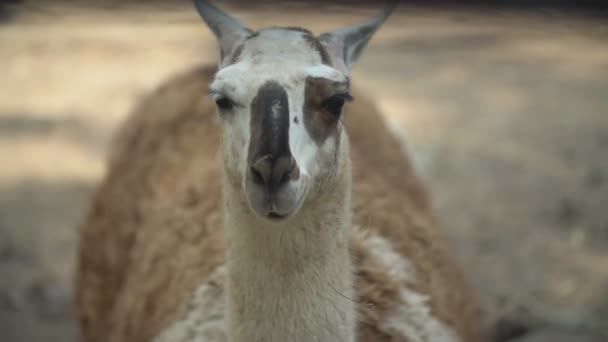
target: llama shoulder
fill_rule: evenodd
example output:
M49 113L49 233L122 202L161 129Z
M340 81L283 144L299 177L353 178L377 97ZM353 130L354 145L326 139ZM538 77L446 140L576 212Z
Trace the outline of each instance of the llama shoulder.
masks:
M107 173L93 199L81 227L79 261L77 277L77 300L85 337L90 341L110 340L109 332L132 341L142 340L145 334L154 334L154 328L169 319L172 313L178 310L180 296L187 297L190 293L223 258L223 239L221 232L219 173L216 159L219 136L214 104L207 98L207 86L216 68L201 67L180 75L161 86L143 99L127 119L114 141ZM147 321L129 321L130 317L148 317ZM168 291L173 291L171 297L162 294ZM87 322L91 322L91 330L87 329ZM180 274L172 279L170 273ZM209 249L202 254L200 248ZM103 329L111 325L113 329Z
M365 298L366 294L380 293L384 295L368 299L374 304L361 307L362 319L372 319L372 326L382 326L383 322L374 320L389 317L388 311L399 312L400 308L389 303L400 303L406 307L416 301L423 306L411 310L423 308L439 322L455 322L449 329L471 341L477 340L479 329L478 307L441 232L433 215L429 196L422 182L416 173L400 139L394 135L371 101L359 92L355 92L356 103L347 110L345 117L350 139L353 164L353 221L369 238L357 238L353 245L358 256L360 272L372 269L371 277L364 276L358 286L359 295ZM402 281L396 281L398 272L405 273ZM419 310L413 317L424 317ZM435 336L446 336L450 335L439 333ZM378 310L385 312L379 316Z

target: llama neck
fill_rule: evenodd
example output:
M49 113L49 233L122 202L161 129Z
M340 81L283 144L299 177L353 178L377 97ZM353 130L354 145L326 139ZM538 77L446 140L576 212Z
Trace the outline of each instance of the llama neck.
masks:
M348 243L350 220L350 188L350 184L330 194L316 205L309 205L302 208L296 217L281 225L262 222L251 213L245 202L237 199L236 192L227 191L226 219L227 261L228 274L227 285L227 329L229 342L256 341L319 341L354 341L355 313L351 265Z

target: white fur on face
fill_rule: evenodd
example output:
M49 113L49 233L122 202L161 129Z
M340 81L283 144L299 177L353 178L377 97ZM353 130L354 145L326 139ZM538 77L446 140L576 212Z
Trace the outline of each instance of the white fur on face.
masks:
M257 36L245 42L237 62L220 69L210 87L210 92L216 96L226 96L236 104L232 112L224 114L224 161L229 171L240 178L240 182L244 188L247 165L247 157L251 135L250 129L251 111L251 103L261 86L269 81L277 82L283 87L287 94L289 105L289 147L299 169L300 175L299 179L290 181L296 185L298 196L304 196L310 183L323 172L331 172L328 168L336 167L328 161L334 161L338 142L336 137L329 137L321 145L315 142L306 128L303 111L304 105L306 81L308 77L324 78L340 82L346 81L347 77L339 71L322 63L321 56L304 37L304 33L298 31L281 29L262 30Z

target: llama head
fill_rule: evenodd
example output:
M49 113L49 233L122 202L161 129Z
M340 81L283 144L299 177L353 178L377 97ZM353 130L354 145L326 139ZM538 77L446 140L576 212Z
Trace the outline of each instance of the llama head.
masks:
M373 34L386 19L394 7L394 2L379 16L365 23L314 37L308 30L297 28L269 28L254 32L206 1L194 0L198 11L219 41L220 54L219 69L209 87L210 94L216 102L222 125L222 149L225 171L228 182L243 192L252 211L259 217L275 221L283 220L295 214L306 201L313 200L329 189L340 175L339 164L346 150L343 146L348 143L341 120L343 103L352 99L349 93L349 79L350 69Z

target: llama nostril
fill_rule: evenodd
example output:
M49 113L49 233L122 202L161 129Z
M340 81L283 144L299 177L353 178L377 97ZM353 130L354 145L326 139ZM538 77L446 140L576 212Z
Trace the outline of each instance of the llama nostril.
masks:
M290 172L286 172L286 174L285 172L279 181L278 184L281 185L287 183L288 179L289 181L290 176Z
M257 171L252 165L251 169L251 173L253 177L253 181L256 183L261 185L265 183L264 178L259 171Z
M295 159L291 156L284 156L275 159L268 155L259 159L251 165L250 170L252 179L256 184L265 186L269 188L269 190L273 191L281 187L289 181L295 168Z
M272 159L270 155L265 156L260 158L255 161L250 167L252 176L254 181L258 184L263 185L267 185L272 174L272 163L273 165Z
M286 156L278 159L275 162L273 173L273 177L275 181L277 186L280 186L288 182L295 165L295 162L292 156Z

